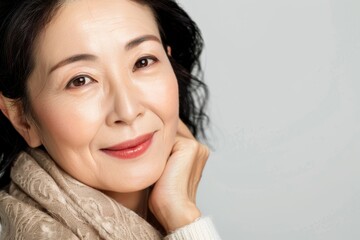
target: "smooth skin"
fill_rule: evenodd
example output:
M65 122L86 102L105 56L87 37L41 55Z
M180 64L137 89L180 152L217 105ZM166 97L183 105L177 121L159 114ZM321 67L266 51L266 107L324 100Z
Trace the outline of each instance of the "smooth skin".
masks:
M123 0L77 0L66 2L38 37L34 54L35 68L28 80L28 90L31 108L30 113L23 113L20 102L13 102L1 95L0 108L31 147L44 146L57 164L74 178L103 192L144 217L144 209L149 208L168 233L192 222L202 215L196 205L196 192L209 152L206 146L199 143L179 118L178 107L178 88L176 78L168 58L171 45L166 52L162 44L155 19L150 9L133 1ZM107 154L102 150L149 133L154 133L152 143L147 151L138 158L123 160ZM149 197L147 189L153 186Z

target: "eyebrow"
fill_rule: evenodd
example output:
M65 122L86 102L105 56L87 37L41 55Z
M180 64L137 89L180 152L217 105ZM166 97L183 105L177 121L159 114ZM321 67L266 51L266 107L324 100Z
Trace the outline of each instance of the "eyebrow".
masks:
M48 74L49 75L54 71L57 69L62 67L68 64L69 64L80 61L94 61L98 58L94 55L88 54L77 54L63 60L62 60L55 65L51 68Z
M62 60L52 67L51 68L48 74L49 75L54 71L57 69L69 64L80 61L95 61L98 59L95 55L89 54L78 54L69 57L63 60ZM125 46L125 51L129 51L146 41L155 41L159 43L161 43L160 39L154 35L145 35L136 38L128 42Z
M161 43L160 39L157 37L153 35L143 35L145 36L141 36L132 40L126 44L125 49L126 50L128 51L138 46L142 43L146 41L155 41L159 43Z

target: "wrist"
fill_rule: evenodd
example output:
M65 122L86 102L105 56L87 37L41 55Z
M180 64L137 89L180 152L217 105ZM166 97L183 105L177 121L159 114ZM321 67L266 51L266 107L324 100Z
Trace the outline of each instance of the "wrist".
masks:
M197 219L201 217L201 213L200 211L193 202L181 203L178 201L169 201L173 204L164 204L158 205L150 204L150 209L153 214L159 222L163 227L166 232L169 233L174 231L193 222Z
M190 205L192 206L183 207L179 207L178 206L177 211L170 212L166 218L164 226L165 230L169 233L192 223L201 217L201 213L199 209L193 204Z

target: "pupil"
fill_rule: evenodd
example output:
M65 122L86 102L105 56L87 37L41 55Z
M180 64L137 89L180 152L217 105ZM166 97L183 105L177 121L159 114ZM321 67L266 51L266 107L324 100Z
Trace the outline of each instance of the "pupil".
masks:
M148 60L144 59L142 60L141 61L141 66L143 67L147 65L147 61Z
M78 86L80 86L84 84L85 82L85 78L84 77L80 77L82 78L78 78L75 82L75 85Z

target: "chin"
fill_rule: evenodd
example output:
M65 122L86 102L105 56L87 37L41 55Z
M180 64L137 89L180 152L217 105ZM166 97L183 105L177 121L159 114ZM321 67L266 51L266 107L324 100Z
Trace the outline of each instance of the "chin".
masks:
M134 185L134 189L136 192L136 188L138 191L146 189L151 186L155 184L160 178L162 176L163 170L163 169L157 174L152 174L148 176L147 177L146 179L142 179L142 181L139 181L136 187Z
M146 171L138 171L134 174L130 176L125 180L125 179L121 181L120 185L117 189L113 189L113 191L124 193L128 193L141 191L146 189L155 184L160 178L161 177L165 167L165 164L163 167L159 168L151 168L143 169Z

